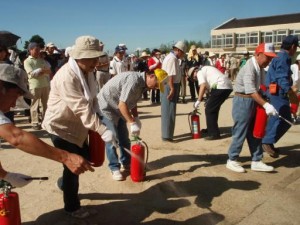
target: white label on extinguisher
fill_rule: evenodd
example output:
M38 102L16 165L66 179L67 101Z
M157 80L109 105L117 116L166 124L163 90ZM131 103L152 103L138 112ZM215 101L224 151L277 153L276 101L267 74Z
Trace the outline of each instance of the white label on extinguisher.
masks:
M198 126L197 121L193 121L192 125L193 123L193 134L198 134Z

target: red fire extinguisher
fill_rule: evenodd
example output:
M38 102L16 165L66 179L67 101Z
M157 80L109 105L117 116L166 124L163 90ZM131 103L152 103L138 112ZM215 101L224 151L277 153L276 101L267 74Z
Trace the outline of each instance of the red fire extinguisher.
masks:
M266 114L265 110L261 105L257 104L256 106L256 110L254 126L253 131L253 136L256 138L262 139L263 138L265 134L265 130L268 118L267 114ZM266 92L267 89L265 85L260 85L260 90L264 92Z
M189 122L190 128L192 135L193 139L197 139L201 138L200 127L200 117L199 117L200 114L196 109L194 110L190 113L189 114ZM197 115L198 113L199 115Z
M3 225L21 225L21 218L19 200L18 194L15 192L11 192L11 186L7 184L4 184L3 191L0 195L0 224Z
M135 144L131 146L131 164L130 173L132 181L137 182L139 182L144 181L146 174L146 166L148 159L148 147L146 143L139 138L137 137L135 137Z
M262 139L263 138L265 134L265 130L268 118L267 114L266 114L265 110L261 105L257 104L256 108L256 112L254 125L253 132L253 136L256 138Z
M90 161L95 164L92 166L96 167L100 167L103 163L105 158L105 143L102 139L100 135L96 132L91 130L89 130L89 151Z

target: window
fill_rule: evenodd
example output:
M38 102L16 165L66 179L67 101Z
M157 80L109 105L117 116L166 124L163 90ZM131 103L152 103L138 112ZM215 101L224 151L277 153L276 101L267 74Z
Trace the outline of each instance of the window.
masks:
M225 48L232 48L233 46L233 34L225 34L225 38L224 45Z
M296 35L300 41L300 30L291 30L291 34L294 35Z
M221 48L222 46L223 40L223 36L221 35L213 35L212 38L212 48Z
M261 42L269 43L273 43L273 32L271 31L269 32L264 32L260 33L262 34L261 38Z
M244 47L246 44L246 34L236 34L237 47Z
M247 46L257 46L259 43L258 36L258 32L250 32L252 33L247 33Z
M287 35L287 30L277 30L279 31L275 31L275 35L274 40L275 38L275 44L280 45L281 45L281 44L283 40Z

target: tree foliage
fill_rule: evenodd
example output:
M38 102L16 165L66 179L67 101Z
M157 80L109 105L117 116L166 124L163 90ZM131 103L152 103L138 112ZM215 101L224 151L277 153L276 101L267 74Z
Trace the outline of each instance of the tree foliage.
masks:
M29 44L29 43L34 42L38 44L39 44L40 47L43 48L45 47L45 43L43 38L41 36L37 35L33 35L29 40L30 41L26 41L25 40L24 49L27 49Z
M184 40L185 45L186 43L187 49L188 51L192 45L195 45L198 49L198 47L201 48L210 48L211 46L210 41L209 41L206 43L204 45L202 41L197 41L193 40L189 41L188 40ZM159 51L166 52L170 52L172 49L174 43L172 42L167 43L169 44L161 44L159 48L161 50Z

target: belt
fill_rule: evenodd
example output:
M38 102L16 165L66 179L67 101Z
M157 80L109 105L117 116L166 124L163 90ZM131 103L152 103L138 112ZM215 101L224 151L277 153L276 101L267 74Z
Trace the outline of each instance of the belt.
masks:
M240 92L235 92L235 96L237 96L245 98L252 98L250 94L238 93Z

